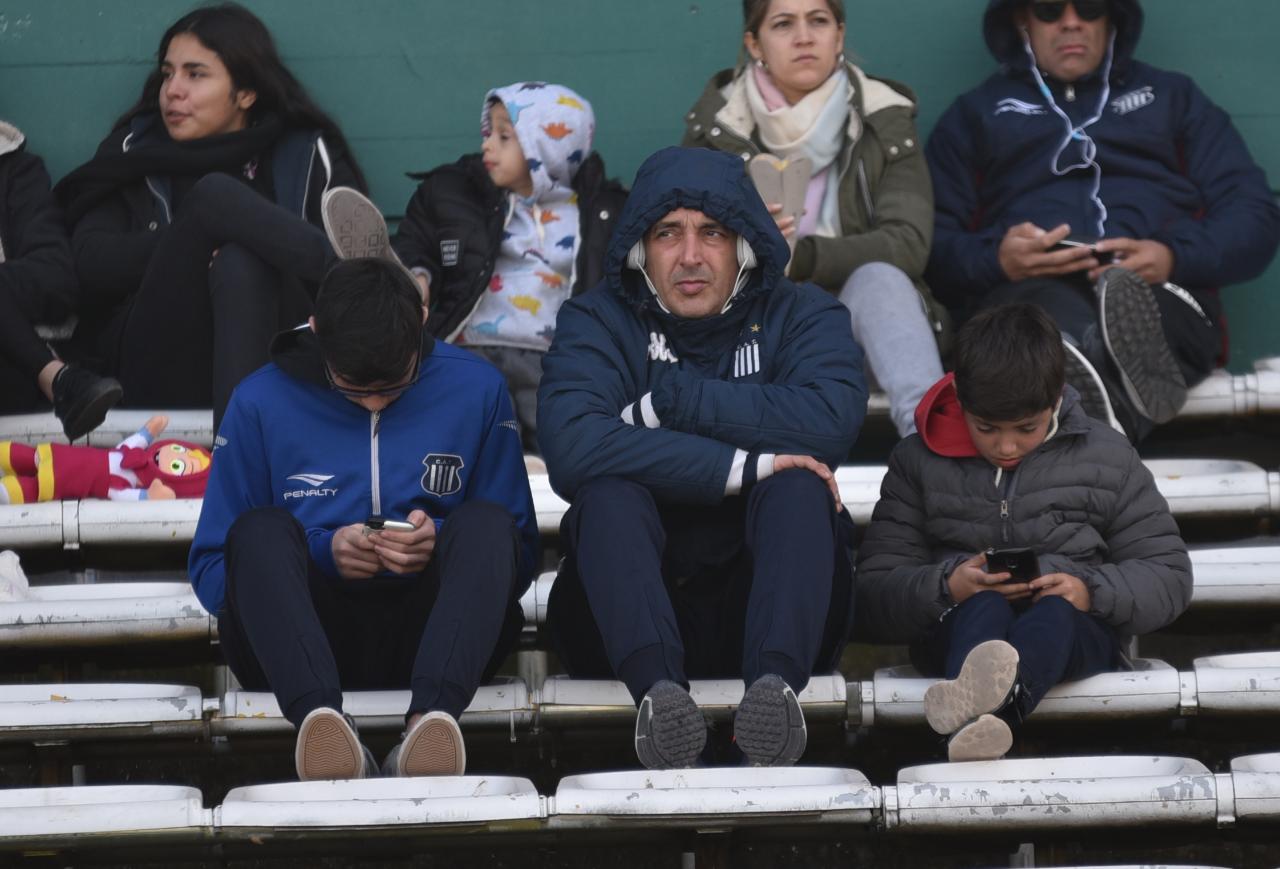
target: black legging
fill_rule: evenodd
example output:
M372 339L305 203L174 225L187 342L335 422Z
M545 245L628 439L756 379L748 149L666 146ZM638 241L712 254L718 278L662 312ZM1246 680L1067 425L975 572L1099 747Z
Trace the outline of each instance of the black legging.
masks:
M322 231L226 174L210 174L197 181L183 198L173 223L167 228L149 262L121 333L116 365L129 407L213 407L216 427L237 382L268 361L269 341L278 330L304 321L311 308L311 294L336 256Z
M19 304L8 291L0 286L0 413L17 413L31 411L43 406L47 408L47 402L37 386L37 374L56 357L46 343L38 337Z

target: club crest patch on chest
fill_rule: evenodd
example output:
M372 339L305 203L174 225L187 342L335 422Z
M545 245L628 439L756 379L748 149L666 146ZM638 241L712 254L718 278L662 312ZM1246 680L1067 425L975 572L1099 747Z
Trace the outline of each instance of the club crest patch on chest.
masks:
M429 494L439 497L444 497L459 492L462 487L461 471L466 465L459 455L430 453L421 461L426 469L421 480L422 489Z
M460 259L461 243L460 239L446 239L440 241L441 259L443 267L453 267L457 265Z

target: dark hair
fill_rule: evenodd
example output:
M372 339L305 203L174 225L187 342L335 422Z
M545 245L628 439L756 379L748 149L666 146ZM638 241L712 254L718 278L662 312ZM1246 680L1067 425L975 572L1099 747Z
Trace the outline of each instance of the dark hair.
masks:
M316 336L323 356L331 370L357 386L396 382L402 378L422 343L422 300L419 288L402 268L386 260L374 258L357 258L340 261L330 269L321 282L314 310Z
M281 60L271 33L262 21L245 7L233 2L197 7L180 18L165 31L159 43L156 68L148 75L138 101L116 123L116 129L140 115L156 112L162 83L162 67L172 38L181 34L192 34L206 48L216 53L226 67L236 90L253 90L258 96L248 111L248 119L251 124L269 113L278 116L286 128L314 129L345 152L362 186L365 182L347 140L336 123L314 103L302 85Z
M1039 306L1015 302L983 311L967 321L957 334L955 353L955 383L959 403L967 411L987 421L1008 422L1023 419L1055 406L1061 395L1065 381L1064 366L1065 353L1059 328Z
M772 0L743 0L744 31L749 32L758 37L759 29L764 20ZM845 24L846 19L843 0L826 0L827 6L839 25Z

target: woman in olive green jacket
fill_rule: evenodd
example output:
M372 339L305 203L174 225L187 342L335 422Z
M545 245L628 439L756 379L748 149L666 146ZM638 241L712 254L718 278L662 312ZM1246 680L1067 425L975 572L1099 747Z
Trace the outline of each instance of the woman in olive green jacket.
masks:
M845 17L842 0L744 0L744 43L751 62L715 75L686 118L685 146L707 147L741 154L745 160L758 153L770 153L782 159L809 158L813 168L801 217L781 217L782 203L767 203L794 250L788 273L794 281L811 281L836 294L850 310L854 333L880 386L888 393L893 421L901 436L914 431L913 411L926 390L943 375L938 348L950 329L945 309L934 300L922 280L933 229L933 191L915 125L914 94L901 84L868 76L844 58Z

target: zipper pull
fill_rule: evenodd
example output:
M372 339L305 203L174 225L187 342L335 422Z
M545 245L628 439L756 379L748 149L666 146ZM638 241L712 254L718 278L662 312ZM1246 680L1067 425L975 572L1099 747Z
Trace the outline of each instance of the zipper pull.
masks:
M1009 516L1008 503L1008 499L1001 501L1000 512L1000 518L1003 520L1008 520Z
M1075 88L1073 84L1067 84L1065 87L1065 97L1068 102L1074 102L1076 98Z

